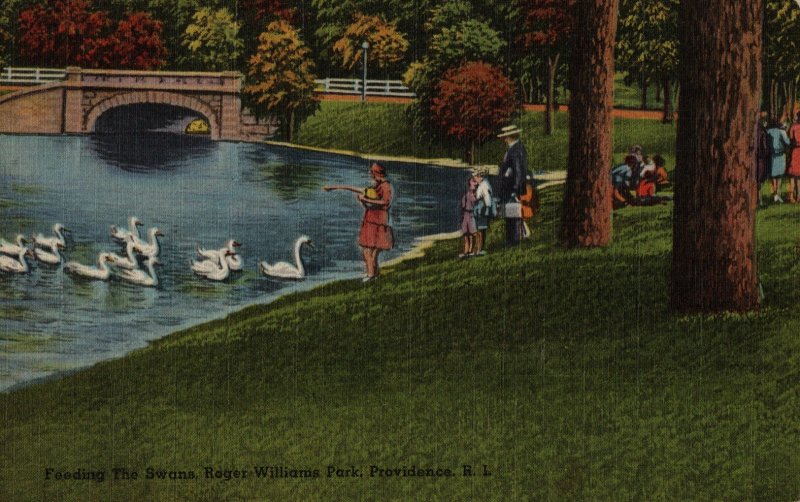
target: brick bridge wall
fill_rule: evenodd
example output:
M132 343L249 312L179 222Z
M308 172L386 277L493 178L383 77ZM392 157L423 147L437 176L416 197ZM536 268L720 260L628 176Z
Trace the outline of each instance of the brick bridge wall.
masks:
M251 140L262 139L276 130L272 120L265 124L257 123L241 105L240 97L241 83L240 74L234 72L212 73L180 72L154 72L87 70L68 68L66 81L52 83L0 97L0 133L56 134L63 133L93 133L97 119L106 111L119 106L143 103L171 105L186 108L203 115L209 122L211 138L217 140Z

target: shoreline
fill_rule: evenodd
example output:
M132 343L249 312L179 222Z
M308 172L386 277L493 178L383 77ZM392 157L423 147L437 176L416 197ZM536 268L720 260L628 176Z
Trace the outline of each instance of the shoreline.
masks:
M86 370L100 363L122 359L135 352L146 349L154 342L167 338L177 333L219 320L245 309L258 305L267 306L293 293L310 291L344 281L356 280L361 274L345 274L316 282L295 284L276 294L268 295L243 304L210 315L204 319L192 320L171 329L167 332L144 341L143 345L118 355L98 360L89 364L58 370L46 375L36 376L29 380L16 382L4 389L0 390L0 394L9 394L28 387L61 379ZM497 174L498 166L470 166L464 162L453 159L424 159L402 156L374 155L344 150L322 148L277 141L263 140L259 141L242 141L246 143L257 144L366 159L424 165L430 167L464 169L465 168L488 167L493 175ZM380 264L382 268L389 268L388 273L392 273L391 267L424 257L428 249L438 242L461 238L461 231L455 231L420 236L413 239L408 250ZM537 188L542 189L564 182L566 171L556 171L532 176L536 180L542 181Z

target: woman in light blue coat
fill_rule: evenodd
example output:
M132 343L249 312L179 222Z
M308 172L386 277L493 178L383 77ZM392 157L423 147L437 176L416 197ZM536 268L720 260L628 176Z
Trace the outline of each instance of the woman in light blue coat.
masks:
M773 201L779 203L784 203L783 199L779 195L781 180L785 173L786 169L786 154L791 144L786 131L781 128L780 124L777 120L773 119L767 132L771 155L770 160L770 172Z

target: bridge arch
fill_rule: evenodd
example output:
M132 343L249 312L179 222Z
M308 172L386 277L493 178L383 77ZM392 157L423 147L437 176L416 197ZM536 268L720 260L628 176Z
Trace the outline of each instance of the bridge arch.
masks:
M202 101L190 96L176 93L155 91L134 91L115 95L99 102L85 113L85 130L91 132L95 130L96 122L103 113L116 107L139 104L160 104L186 108L198 113L208 120L211 139L216 140L220 139L220 129L216 114L210 106Z

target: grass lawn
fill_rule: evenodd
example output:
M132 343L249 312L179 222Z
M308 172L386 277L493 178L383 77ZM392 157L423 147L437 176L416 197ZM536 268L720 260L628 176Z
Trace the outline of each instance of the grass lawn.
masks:
M457 149L448 150L445 146L421 144L416 140L417 136L404 112L407 105L379 103L357 103L322 101L320 110L303 124L296 139L297 143L311 146L390 155L402 155L423 158L463 158L463 152ZM543 135L543 112L529 112L521 115L517 122L524 131L523 137L529 156L530 167L535 170L566 170L568 139L568 117L566 113L556 113L556 129L552 136ZM656 120L615 119L614 143L617 160L621 161L621 156L631 144L641 144L648 154L660 153L668 160L668 166L673 166L675 126L662 124ZM501 161L506 147L498 140L487 142L478 152L478 163L497 164Z
M758 213L759 267L767 299L760 313L745 316L677 317L667 311L672 206L624 209L614 214L615 242L605 249L564 252L555 244L561 188L547 189L532 239L511 250L501 248L501 224L491 227L488 256L457 261L458 241L439 242L421 259L399 265L374 283L340 282L242 311L224 319L174 334L119 360L102 363L76 375L0 395L4 426L0 434L0 500L321 500L611 500L796 500L800 492L799 428L800 400L800 290L797 286L800 206L774 206ZM370 466L453 468L455 477L370 478ZM319 479L257 479L255 465L321 470ZM105 481L45 481L45 468L70 471L105 470ZM205 479L205 466L248 471L245 479ZM144 479L148 469L193 472L195 480ZM364 468L364 478L327 478L327 466ZM113 466L138 471L139 480L111 480ZM491 470L492 476L462 477L464 463Z

